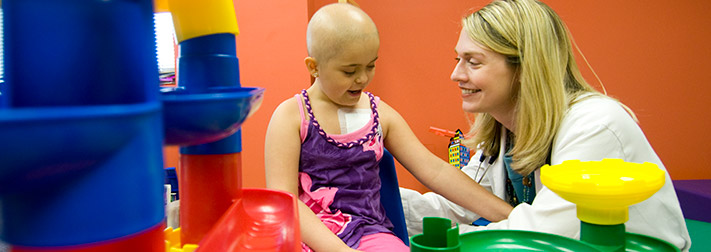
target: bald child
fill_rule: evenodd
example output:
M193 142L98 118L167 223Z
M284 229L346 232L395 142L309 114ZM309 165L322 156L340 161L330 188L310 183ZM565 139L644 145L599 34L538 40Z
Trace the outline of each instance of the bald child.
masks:
M380 41L377 28L369 16L359 8L344 2L324 6L314 14L307 27L307 47L308 55L305 59L307 70L315 79L313 85L281 103L274 111L267 130L265 142L266 187L290 192L299 197L300 227L304 251L409 251L408 247L392 233L392 226L380 202L379 164L385 146L401 164L421 182L432 190L492 221L505 219L511 207L485 190L457 169L433 154L422 145L402 117L390 106L371 93L364 91L374 77ZM486 205L474 203L473 198Z

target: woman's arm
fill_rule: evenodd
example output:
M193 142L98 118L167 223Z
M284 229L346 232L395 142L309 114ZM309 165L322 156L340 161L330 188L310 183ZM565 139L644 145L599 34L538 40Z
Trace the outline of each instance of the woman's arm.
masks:
M299 192L298 167L301 148L299 107L295 98L291 98L279 105L274 112L271 119L266 133L265 146L265 172L267 188L289 192L297 196ZM300 199L298 203L299 218L302 241L315 251L354 251L325 226L321 221Z
M510 205L486 190L458 169L437 157L423 146L414 134L405 121L395 110L384 102L380 103L379 109L385 137L385 146L401 164L421 182L435 192L442 195L453 202L491 221L499 221L507 218L512 209Z
M401 198L404 210L404 215L407 222L408 234L413 235L423 233L423 217L430 216L434 216L446 218L460 224L460 233L465 232L472 231L466 224L470 224L480 218L481 216L458 205L438 194L431 192L422 194L416 191L404 188L400 188ZM476 181L482 181L478 183L488 191L492 191L491 184L487 178L483 177L488 170L492 168L490 164L484 164L477 158L472 158L470 162L460 170L468 176ZM473 156L479 157L482 153L480 152Z

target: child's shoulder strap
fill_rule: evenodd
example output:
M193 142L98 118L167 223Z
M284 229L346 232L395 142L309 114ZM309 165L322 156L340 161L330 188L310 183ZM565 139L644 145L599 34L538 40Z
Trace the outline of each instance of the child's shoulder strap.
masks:
M299 108L299 112L301 120L303 121L305 120L304 105L303 99L301 95L299 94L297 94L294 96Z
M301 121L300 126L300 138L302 143L303 143L306 137L308 128L308 120L306 119L304 109L305 111L304 99L301 94L297 94L294 96L296 101L298 104L298 108L300 116Z

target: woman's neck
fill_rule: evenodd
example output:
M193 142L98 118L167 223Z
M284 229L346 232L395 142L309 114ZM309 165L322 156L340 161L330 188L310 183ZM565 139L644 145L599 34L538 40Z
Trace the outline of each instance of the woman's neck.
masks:
M502 124L504 128L505 128L513 134L514 132L515 134L515 124L514 113L496 114L489 114L498 122Z

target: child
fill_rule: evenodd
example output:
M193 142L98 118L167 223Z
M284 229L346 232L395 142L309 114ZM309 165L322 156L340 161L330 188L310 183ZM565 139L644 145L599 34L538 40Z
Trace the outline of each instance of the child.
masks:
M373 78L379 47L379 35L374 23L363 11L353 5L338 3L325 6L316 12L307 27L307 47L309 55L305 60L307 68L316 80L312 86L280 104L273 113L266 135L265 160L267 187L287 191L299 196L300 227L305 250L326 251L379 250L410 251L390 230L392 226L380 204L378 166L384 146L423 184L453 201L492 220L504 220L512 209L509 205L484 189L455 168L428 151L418 140L404 120L394 109L372 94L364 91Z

